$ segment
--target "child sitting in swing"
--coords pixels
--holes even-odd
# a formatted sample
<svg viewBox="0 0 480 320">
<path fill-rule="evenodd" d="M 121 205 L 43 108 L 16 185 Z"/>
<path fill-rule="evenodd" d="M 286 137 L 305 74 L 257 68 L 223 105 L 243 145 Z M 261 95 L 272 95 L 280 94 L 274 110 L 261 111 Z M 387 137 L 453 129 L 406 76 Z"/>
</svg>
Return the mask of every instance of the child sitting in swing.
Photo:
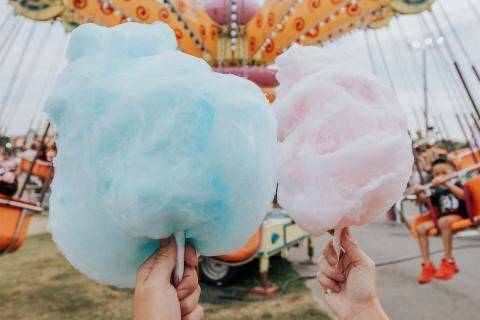
<svg viewBox="0 0 480 320">
<path fill-rule="evenodd" d="M 433 192 L 429 198 L 425 193 L 421 185 L 416 185 L 414 188 L 418 201 L 425 204 L 430 200 L 432 205 L 437 211 L 438 226 L 443 242 L 445 254 L 441 261 L 440 267 L 437 269 L 430 258 L 429 251 L 429 246 L 428 231 L 435 226 L 433 221 L 429 220 L 421 223 L 416 226 L 419 244 L 423 260 L 421 273 L 417 279 L 420 284 L 428 283 L 433 278 L 444 280 L 450 280 L 459 270 L 452 255 L 452 236 L 453 234 L 451 226 L 454 222 L 468 217 L 465 201 L 465 194 L 462 185 L 458 180 L 449 178 L 455 171 L 454 164 L 445 159 L 436 159 L 431 166 Z"/>
</svg>

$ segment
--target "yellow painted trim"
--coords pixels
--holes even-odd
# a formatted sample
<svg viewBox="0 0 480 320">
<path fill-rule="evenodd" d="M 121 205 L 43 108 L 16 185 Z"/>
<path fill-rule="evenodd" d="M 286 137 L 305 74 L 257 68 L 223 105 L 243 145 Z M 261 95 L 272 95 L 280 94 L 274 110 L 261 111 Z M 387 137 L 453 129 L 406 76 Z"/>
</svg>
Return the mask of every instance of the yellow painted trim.
<svg viewBox="0 0 480 320">
<path fill-rule="evenodd" d="M 427 1 L 423 4 L 408 4 L 404 2 L 406 1 L 400 0 L 391 0 L 389 5 L 394 10 L 403 14 L 412 14 L 419 13 L 423 11 L 428 10 L 431 6 L 433 4 L 434 0 L 429 0 Z"/>
<path fill-rule="evenodd" d="M 40 11 L 30 10 L 25 8 L 16 2 L 11 2 L 15 9 L 16 13 L 26 17 L 27 18 L 38 21 L 44 21 L 51 20 L 61 15 L 64 9 L 64 5 L 51 5 L 47 8 Z"/>
</svg>

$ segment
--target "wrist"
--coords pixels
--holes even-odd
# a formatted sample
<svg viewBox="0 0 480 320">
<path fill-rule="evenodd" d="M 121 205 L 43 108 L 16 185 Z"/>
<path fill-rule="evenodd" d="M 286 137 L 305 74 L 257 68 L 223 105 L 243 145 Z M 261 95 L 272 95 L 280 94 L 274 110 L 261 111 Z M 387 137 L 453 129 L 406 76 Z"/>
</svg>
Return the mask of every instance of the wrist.
<svg viewBox="0 0 480 320">
<path fill-rule="evenodd" d="M 371 301 L 363 305 L 359 308 L 354 308 L 350 314 L 345 320 L 389 320 L 383 309 L 381 305 L 379 300 L 376 298 Z"/>
</svg>

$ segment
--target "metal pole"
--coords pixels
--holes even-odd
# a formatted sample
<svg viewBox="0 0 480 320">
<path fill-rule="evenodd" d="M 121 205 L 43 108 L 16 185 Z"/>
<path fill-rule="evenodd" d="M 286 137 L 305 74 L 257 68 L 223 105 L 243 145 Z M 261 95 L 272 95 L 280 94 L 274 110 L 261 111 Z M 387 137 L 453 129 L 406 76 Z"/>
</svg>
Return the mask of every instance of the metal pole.
<svg viewBox="0 0 480 320">
<path fill-rule="evenodd" d="M 463 74 L 456 60 L 452 50 L 448 42 L 448 40 L 445 36 L 437 19 L 435 15 L 431 14 L 432 17 L 438 31 L 439 31 L 440 35 L 444 37 L 445 45 L 449 54 L 450 58 L 453 62 L 453 64 L 457 74 L 459 77 L 464 88 L 471 103 L 478 118 L 480 118 L 480 111 L 474 98 L 471 92 L 469 87 L 466 82 Z"/>
<path fill-rule="evenodd" d="M 367 30 L 365 29 L 364 28 L 364 32 L 365 42 L 367 47 L 369 59 L 372 67 L 373 73 L 376 75 L 378 75 L 378 73 L 376 69 L 375 62 L 373 56 L 372 50 L 370 46 L 370 42 L 367 34 Z"/>
<path fill-rule="evenodd" d="M 473 3 L 472 4 L 471 0 L 468 0 L 469 5 L 472 11 L 475 15 L 478 20 L 480 21 L 480 13 Z"/>
<path fill-rule="evenodd" d="M 465 137 L 467 144 L 469 149 L 472 154 L 473 159 L 476 164 L 477 164 L 479 160 L 478 159 L 474 149 L 467 137 L 467 134 L 463 126 L 460 126 L 462 132 Z M 460 121 L 459 117 L 458 115 L 454 115 L 456 116 L 458 121 Z"/>
<path fill-rule="evenodd" d="M 426 52 L 427 48 L 423 48 L 422 51 L 423 77 L 423 81 L 424 101 L 424 109 L 425 125 L 425 129 L 427 133 L 428 131 L 429 126 L 428 115 L 428 97 L 427 76 L 427 71 Z"/>
<path fill-rule="evenodd" d="M 476 76 L 478 81 L 480 81 L 480 76 L 478 72 L 477 71 L 472 59 L 463 42 L 454 26 L 449 17 L 441 2 L 439 1 L 438 0 L 439 7 L 445 17 L 446 20 L 455 38 L 459 44 L 461 49 L 468 60 L 474 73 Z M 432 10 L 431 12 L 432 16 L 434 16 L 434 12 Z"/>
<path fill-rule="evenodd" d="M 0 119 L 3 118 L 4 112 L 8 109 L 7 105 L 9 101 L 13 91 L 14 86 L 17 80 L 18 75 L 24 59 L 27 52 L 31 44 L 31 40 L 35 30 L 36 24 L 32 22 L 31 28 L 27 36 L 27 39 L 22 48 L 20 56 L 16 64 L 14 69 L 12 78 L 10 80 L 0 105 Z"/>
</svg>

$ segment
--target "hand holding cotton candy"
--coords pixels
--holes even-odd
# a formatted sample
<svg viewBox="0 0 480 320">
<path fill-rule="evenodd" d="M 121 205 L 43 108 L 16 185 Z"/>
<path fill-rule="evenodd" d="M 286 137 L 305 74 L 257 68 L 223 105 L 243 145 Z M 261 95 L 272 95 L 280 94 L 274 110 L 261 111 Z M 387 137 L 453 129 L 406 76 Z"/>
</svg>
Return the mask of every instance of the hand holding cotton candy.
<svg viewBox="0 0 480 320">
<path fill-rule="evenodd" d="M 145 25 L 128 23 L 112 28 L 84 24 L 73 32 L 67 54 L 69 63 L 60 76 L 47 107 L 47 111 L 58 131 L 58 153 L 55 163 L 55 177 L 52 187 L 49 228 L 58 247 L 75 267 L 97 281 L 121 287 L 133 287 L 137 269 L 158 246 L 158 240 L 177 233 L 177 241 L 182 242 L 182 232 L 200 254 L 211 255 L 229 253 L 241 248 L 260 225 L 275 191 L 276 124 L 274 114 L 260 89 L 252 83 L 239 77 L 214 73 L 205 61 L 177 51 L 174 33 L 165 24 Z"/>
<path fill-rule="evenodd" d="M 378 215 L 387 211 L 392 204 L 400 198 L 410 175 L 413 159 L 406 121 L 396 100 L 387 88 L 376 78 L 357 71 L 355 66 L 338 56 L 338 52 L 333 53 L 321 48 L 294 46 L 277 59 L 279 87 L 274 107 L 278 121 L 279 151 L 278 201 L 301 227 L 315 236 L 335 228 L 337 241 L 342 228 L 366 224 Z"/>
</svg>

